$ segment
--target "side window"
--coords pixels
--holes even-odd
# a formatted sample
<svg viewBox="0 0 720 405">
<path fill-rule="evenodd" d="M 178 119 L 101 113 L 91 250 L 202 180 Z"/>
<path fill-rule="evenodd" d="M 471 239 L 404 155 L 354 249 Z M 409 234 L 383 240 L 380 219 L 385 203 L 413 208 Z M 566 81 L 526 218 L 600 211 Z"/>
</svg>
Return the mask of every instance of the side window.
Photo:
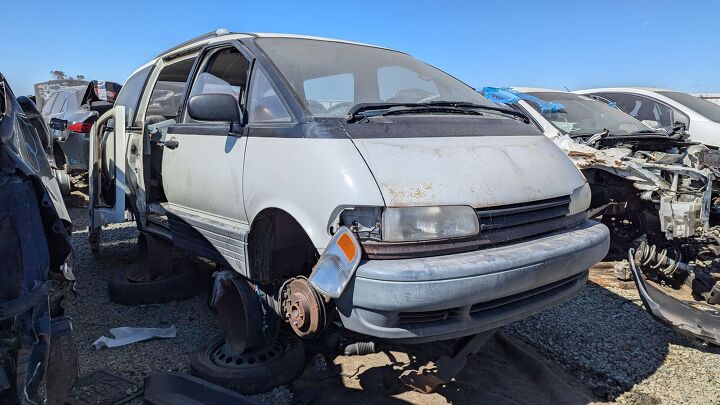
<svg viewBox="0 0 720 405">
<path fill-rule="evenodd" d="M 253 71 L 250 88 L 250 100 L 248 105 L 249 119 L 249 123 L 267 123 L 290 122 L 291 118 L 282 102 L 262 69 L 255 67 Z"/>
<path fill-rule="evenodd" d="M 658 122 L 661 127 L 671 127 L 673 124 L 673 111 L 670 107 L 646 97 L 628 94 L 598 94 L 603 97 L 612 100 L 617 104 L 618 108 L 630 115 L 639 120 L 649 120 Z"/>
<path fill-rule="evenodd" d="M 58 93 L 56 92 L 57 93 L 53 93 L 43 106 L 42 113 L 45 116 L 51 113 L 53 105 Z"/>
<path fill-rule="evenodd" d="M 63 112 L 67 103 L 67 93 L 63 91 L 64 92 L 58 92 L 52 107 L 52 112 L 53 114 Z"/>
<path fill-rule="evenodd" d="M 196 58 L 190 58 L 165 66 L 160 73 L 154 86 L 150 98 L 145 115 L 145 123 L 154 123 L 173 118 L 177 115 L 185 90 L 186 82 Z"/>
<path fill-rule="evenodd" d="M 150 65 L 137 72 L 128 79 L 117 97 L 114 105 L 124 106 L 126 110 L 126 126 L 140 126 L 140 122 L 134 122 L 136 112 L 145 84 L 153 66 Z"/>
<path fill-rule="evenodd" d="M 314 114 L 325 114 L 336 106 L 348 103 L 353 103 L 355 98 L 354 91 L 354 85 L 355 81 L 352 73 L 345 73 L 335 75 L 319 77 L 307 80 L 303 82 L 303 89 L 308 109 Z"/>
<path fill-rule="evenodd" d="M 380 99 L 384 101 L 391 100 L 394 102 L 417 101 L 418 99 L 429 98 L 439 95 L 438 89 L 434 82 L 428 79 L 424 79 L 416 72 L 401 66 L 385 66 L 378 69 L 377 73 L 378 79 L 378 87 Z"/>
<path fill-rule="evenodd" d="M 250 65 L 250 61 L 239 51 L 235 47 L 221 50 L 211 55 L 209 61 L 201 73 L 195 79 L 190 95 L 190 97 L 200 94 L 219 93 L 232 95 L 237 99 L 240 105 L 245 105 L 244 97 Z"/>
</svg>

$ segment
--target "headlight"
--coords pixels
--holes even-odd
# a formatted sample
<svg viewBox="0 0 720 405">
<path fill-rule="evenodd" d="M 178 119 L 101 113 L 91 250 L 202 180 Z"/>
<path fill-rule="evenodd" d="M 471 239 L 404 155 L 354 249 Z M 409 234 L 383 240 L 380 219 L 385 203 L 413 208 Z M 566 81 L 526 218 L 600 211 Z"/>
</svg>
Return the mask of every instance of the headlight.
<svg viewBox="0 0 720 405">
<path fill-rule="evenodd" d="M 574 190 L 573 194 L 571 195 L 569 207 L 569 215 L 587 211 L 590 206 L 591 200 L 591 190 L 589 184 L 585 183 L 584 185 Z"/>
<path fill-rule="evenodd" d="M 474 209 L 468 206 L 439 206 L 435 207 L 417 207 L 385 208 L 382 218 L 382 240 L 391 242 L 414 241 L 471 236 L 479 233 L 479 222 Z"/>
</svg>

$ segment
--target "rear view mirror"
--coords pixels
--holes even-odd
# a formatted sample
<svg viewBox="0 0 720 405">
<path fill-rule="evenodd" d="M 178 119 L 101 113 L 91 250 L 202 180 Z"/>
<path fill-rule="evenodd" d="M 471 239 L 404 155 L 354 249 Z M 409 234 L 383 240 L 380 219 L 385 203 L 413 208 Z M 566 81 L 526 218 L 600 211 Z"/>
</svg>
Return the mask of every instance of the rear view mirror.
<svg viewBox="0 0 720 405">
<path fill-rule="evenodd" d="M 654 129 L 660 129 L 661 127 L 660 123 L 658 121 L 650 120 L 642 120 L 641 122 L 647 126 Z"/>
<path fill-rule="evenodd" d="M 214 93 L 212 94 L 202 94 L 193 96 L 189 99 L 188 106 L 188 114 L 193 120 L 202 121 L 214 121 L 229 122 L 233 126 L 241 124 L 242 116 L 237 100 L 234 96 L 227 94 Z"/>
<path fill-rule="evenodd" d="M 68 124 L 67 120 L 64 120 L 56 118 L 52 118 L 50 121 L 49 126 L 51 129 L 56 130 L 63 131 L 67 129 L 67 124 Z"/>
</svg>

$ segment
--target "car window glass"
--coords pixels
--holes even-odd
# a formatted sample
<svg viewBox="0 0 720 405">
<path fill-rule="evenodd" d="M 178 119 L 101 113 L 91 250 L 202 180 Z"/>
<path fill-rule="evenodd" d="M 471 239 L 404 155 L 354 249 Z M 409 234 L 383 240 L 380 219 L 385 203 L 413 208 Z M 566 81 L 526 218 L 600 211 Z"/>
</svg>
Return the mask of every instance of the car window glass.
<svg viewBox="0 0 720 405">
<path fill-rule="evenodd" d="M 52 111 L 53 114 L 61 112 L 64 109 L 67 102 L 67 96 L 65 92 L 59 92 L 53 104 Z"/>
<path fill-rule="evenodd" d="M 197 76 L 191 90 L 190 97 L 200 94 L 210 94 L 214 93 L 229 94 L 236 98 L 240 105 L 244 105 L 244 93 L 250 66 L 250 62 L 240 51 L 235 48 L 229 48 L 220 51 L 211 56 L 210 61 L 202 73 Z"/>
<path fill-rule="evenodd" d="M 427 95 L 433 96 L 439 93 L 437 87 L 433 81 L 427 78 L 423 78 L 416 72 L 407 68 L 398 65 L 380 67 L 377 72 L 380 99 L 384 101 L 391 99 L 395 102 L 418 102 L 418 98 Z"/>
<path fill-rule="evenodd" d="M 135 114 L 146 82 L 149 75 L 152 70 L 152 64 L 142 69 L 130 77 L 120 91 L 116 99 L 115 104 L 117 106 L 124 106 L 126 110 L 126 122 L 129 127 L 132 124 L 136 126 L 140 126 L 140 122 L 134 122 Z"/>
<path fill-rule="evenodd" d="M 51 113 L 53 105 L 58 93 L 53 93 L 50 97 L 45 103 L 42 110 L 42 115 L 47 115 Z"/>
<path fill-rule="evenodd" d="M 346 106 L 353 103 L 354 98 L 354 77 L 352 73 L 339 74 L 319 77 L 303 81 L 303 89 L 307 107 L 313 115 L 326 115 L 330 112 L 340 107 Z"/>
<path fill-rule="evenodd" d="M 190 58 L 164 67 L 160 73 L 154 86 L 149 100 L 145 115 L 145 120 L 155 121 L 155 122 L 173 118 L 176 116 L 185 91 L 186 82 L 196 58 Z"/>
<path fill-rule="evenodd" d="M 250 91 L 250 99 L 248 111 L 249 113 L 249 123 L 255 123 L 290 122 L 291 118 L 282 102 L 275 91 L 264 72 L 260 69 L 256 67 L 252 75 Z"/>
<path fill-rule="evenodd" d="M 646 97 L 629 94 L 599 94 L 602 96 L 616 103 L 617 107 L 628 114 L 639 120 L 646 120 L 657 121 L 661 127 L 671 127 L 673 124 L 673 112 L 671 108 L 661 103 L 655 101 Z"/>
</svg>

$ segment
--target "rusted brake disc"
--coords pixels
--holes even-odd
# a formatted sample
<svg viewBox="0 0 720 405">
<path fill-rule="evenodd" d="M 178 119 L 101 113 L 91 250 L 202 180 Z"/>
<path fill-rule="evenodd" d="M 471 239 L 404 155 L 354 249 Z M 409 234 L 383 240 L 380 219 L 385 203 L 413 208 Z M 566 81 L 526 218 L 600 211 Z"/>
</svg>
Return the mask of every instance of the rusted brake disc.
<svg viewBox="0 0 720 405">
<path fill-rule="evenodd" d="M 309 339 L 315 336 L 325 328 L 326 324 L 326 313 L 325 302 L 322 296 L 311 286 L 306 278 L 302 277 L 298 277 L 287 281 L 282 288 L 282 294 L 283 298 L 282 309 L 284 314 L 294 332 L 300 337 L 304 339 Z"/>
</svg>

